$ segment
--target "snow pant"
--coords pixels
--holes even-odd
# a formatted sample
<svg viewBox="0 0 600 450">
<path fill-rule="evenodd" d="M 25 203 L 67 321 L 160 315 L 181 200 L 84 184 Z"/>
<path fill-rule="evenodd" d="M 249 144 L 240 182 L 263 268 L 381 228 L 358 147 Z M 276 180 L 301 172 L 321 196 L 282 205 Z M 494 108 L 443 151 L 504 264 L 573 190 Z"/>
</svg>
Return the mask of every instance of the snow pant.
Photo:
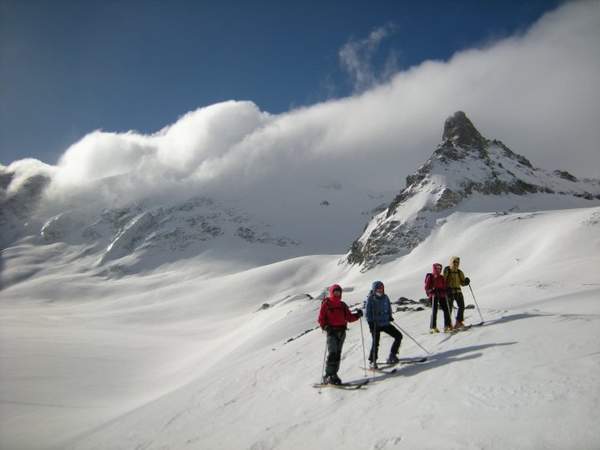
<svg viewBox="0 0 600 450">
<path fill-rule="evenodd" d="M 325 374 L 326 376 L 337 375 L 338 370 L 339 370 L 343 344 L 346 336 L 346 331 L 344 327 L 343 329 L 329 329 L 327 332 L 327 349 L 328 353 Z"/>
<path fill-rule="evenodd" d="M 451 327 L 451 319 L 447 301 L 446 297 L 435 295 L 432 301 L 432 313 L 430 325 L 430 328 L 436 328 L 438 308 L 439 307 L 443 310 L 444 320 L 445 327 Z"/>
<path fill-rule="evenodd" d="M 390 350 L 390 356 L 396 356 L 399 350 L 403 336 L 399 330 L 390 324 L 383 326 L 376 326 L 373 322 L 369 322 L 369 327 L 372 337 L 372 344 L 369 356 L 369 362 L 377 362 L 380 335 L 383 331 L 395 339 Z"/>
<path fill-rule="evenodd" d="M 464 312 L 465 308 L 464 299 L 463 295 L 460 289 L 450 289 L 448 293 L 448 300 L 450 313 L 452 310 L 454 301 L 456 301 L 457 306 L 457 310 L 456 321 L 462 322 L 464 319 Z"/>
</svg>

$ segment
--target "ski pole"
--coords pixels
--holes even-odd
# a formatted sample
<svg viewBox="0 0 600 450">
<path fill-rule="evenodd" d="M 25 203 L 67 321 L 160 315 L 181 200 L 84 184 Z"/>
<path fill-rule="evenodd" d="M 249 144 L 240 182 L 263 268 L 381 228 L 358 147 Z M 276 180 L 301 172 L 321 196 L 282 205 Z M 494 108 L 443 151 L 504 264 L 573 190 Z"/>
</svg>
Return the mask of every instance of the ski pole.
<svg viewBox="0 0 600 450">
<path fill-rule="evenodd" d="M 327 353 L 327 340 L 326 338 L 325 344 L 323 360 L 322 371 L 321 383 L 323 383 L 325 380 L 325 364 Z"/>
<path fill-rule="evenodd" d="M 431 352 L 430 352 L 426 349 L 416 340 L 408 333 L 404 330 L 398 325 L 394 322 L 391 322 L 393 325 L 395 327 L 400 331 L 405 334 L 422 349 L 428 354 L 431 355 Z"/>
<path fill-rule="evenodd" d="M 362 319 L 363 318 L 359 319 L 360 323 L 361 335 L 362 347 L 363 353 L 364 373 L 365 378 L 367 377 L 367 373 L 366 356 L 365 349 L 364 336 Z"/>
<path fill-rule="evenodd" d="M 469 288 L 472 295 L 474 301 L 477 307 L 477 309 L 479 313 L 481 320 L 481 324 L 485 323 L 484 322 L 484 319 L 480 310 L 479 306 L 477 302 L 470 284 L 469 283 Z"/>
</svg>

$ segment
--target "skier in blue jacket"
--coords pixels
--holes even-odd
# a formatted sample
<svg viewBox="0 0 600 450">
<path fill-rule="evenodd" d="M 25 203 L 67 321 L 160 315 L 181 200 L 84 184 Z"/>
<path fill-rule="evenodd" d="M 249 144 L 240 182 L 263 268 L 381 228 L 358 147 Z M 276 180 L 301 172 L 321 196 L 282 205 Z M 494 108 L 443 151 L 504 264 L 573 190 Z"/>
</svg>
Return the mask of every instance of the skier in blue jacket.
<svg viewBox="0 0 600 450">
<path fill-rule="evenodd" d="M 369 358 L 371 368 L 377 368 L 377 360 L 380 336 L 382 331 L 394 338 L 394 341 L 391 347 L 387 363 L 394 364 L 398 362 L 397 354 L 403 337 L 401 332 L 395 327 L 390 324 L 394 321 L 392 314 L 391 304 L 389 298 L 384 291 L 384 284 L 380 281 L 376 281 L 372 284 L 372 288 L 365 302 L 366 317 L 372 337 L 372 345 Z"/>
</svg>

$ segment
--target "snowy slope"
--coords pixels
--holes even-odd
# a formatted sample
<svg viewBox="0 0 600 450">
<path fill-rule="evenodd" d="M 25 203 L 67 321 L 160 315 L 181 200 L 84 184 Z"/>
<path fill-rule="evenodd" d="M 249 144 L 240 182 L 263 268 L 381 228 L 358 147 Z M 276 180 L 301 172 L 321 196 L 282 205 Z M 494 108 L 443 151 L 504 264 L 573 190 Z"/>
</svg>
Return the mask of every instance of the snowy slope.
<svg viewBox="0 0 600 450">
<path fill-rule="evenodd" d="M 536 168 L 524 157 L 515 153 L 498 140 L 490 140 L 483 137 L 463 112 L 459 111 L 445 121 L 442 142 L 427 161 L 412 175 L 407 177 L 406 188 L 401 191 L 385 210 L 376 215 L 366 227 L 362 234 L 353 244 L 347 259 L 351 263 L 361 264 L 364 270 L 409 252 L 427 237 L 440 220 L 457 211 L 483 212 L 528 211 L 596 206 L 600 204 L 600 180 L 580 180 L 567 172 L 558 170 L 551 172 Z"/>
<path fill-rule="evenodd" d="M 38 274 L 1 291 L 0 439 L 2 448 L 147 449 L 209 448 L 213 449 L 398 448 L 572 449 L 595 448 L 600 441 L 600 432 L 595 425 L 595 410 L 600 399 L 600 315 L 598 266 L 600 262 L 600 207 L 528 213 L 453 213 L 409 254 L 366 273 L 338 262 L 339 255 L 302 257 L 250 269 L 230 263 L 215 267 L 209 257 L 199 256 L 147 274 L 112 279 L 69 271 L 65 253 L 55 248 L 61 244 L 28 247 L 3 256 L 4 272 L 26 267 Z M 434 260 L 444 263 L 454 254 L 461 255 L 463 268 L 471 279 L 486 325 L 455 335 L 427 335 L 429 311 L 396 313 L 397 323 L 434 353 L 426 364 L 402 367 L 395 375 L 375 377 L 365 391 L 315 390 L 310 384 L 320 378 L 325 337 L 315 327 L 319 296 L 327 285 L 337 281 L 345 287 L 344 299 L 351 305 L 362 301 L 373 279 L 383 279 L 390 297 L 422 298 L 422 278 Z M 354 323 L 348 333 L 340 374 L 343 380 L 363 379 L 360 324 Z M 405 337 L 400 356 L 417 356 L 423 352 Z M 479 322 L 477 310 L 468 310 L 467 321 Z M 380 355 L 384 356 L 391 341 L 384 338 Z"/>
</svg>

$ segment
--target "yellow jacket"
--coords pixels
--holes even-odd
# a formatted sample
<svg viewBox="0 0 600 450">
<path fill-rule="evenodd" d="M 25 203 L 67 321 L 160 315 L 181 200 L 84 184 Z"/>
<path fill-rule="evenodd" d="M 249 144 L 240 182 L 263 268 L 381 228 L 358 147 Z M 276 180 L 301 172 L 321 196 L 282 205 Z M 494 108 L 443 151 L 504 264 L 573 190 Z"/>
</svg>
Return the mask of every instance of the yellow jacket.
<svg viewBox="0 0 600 450">
<path fill-rule="evenodd" d="M 460 269 L 456 270 L 452 270 L 450 266 L 445 266 L 443 273 L 444 277 L 449 288 L 456 290 L 461 290 L 461 286 L 466 286 L 464 273 Z"/>
</svg>

